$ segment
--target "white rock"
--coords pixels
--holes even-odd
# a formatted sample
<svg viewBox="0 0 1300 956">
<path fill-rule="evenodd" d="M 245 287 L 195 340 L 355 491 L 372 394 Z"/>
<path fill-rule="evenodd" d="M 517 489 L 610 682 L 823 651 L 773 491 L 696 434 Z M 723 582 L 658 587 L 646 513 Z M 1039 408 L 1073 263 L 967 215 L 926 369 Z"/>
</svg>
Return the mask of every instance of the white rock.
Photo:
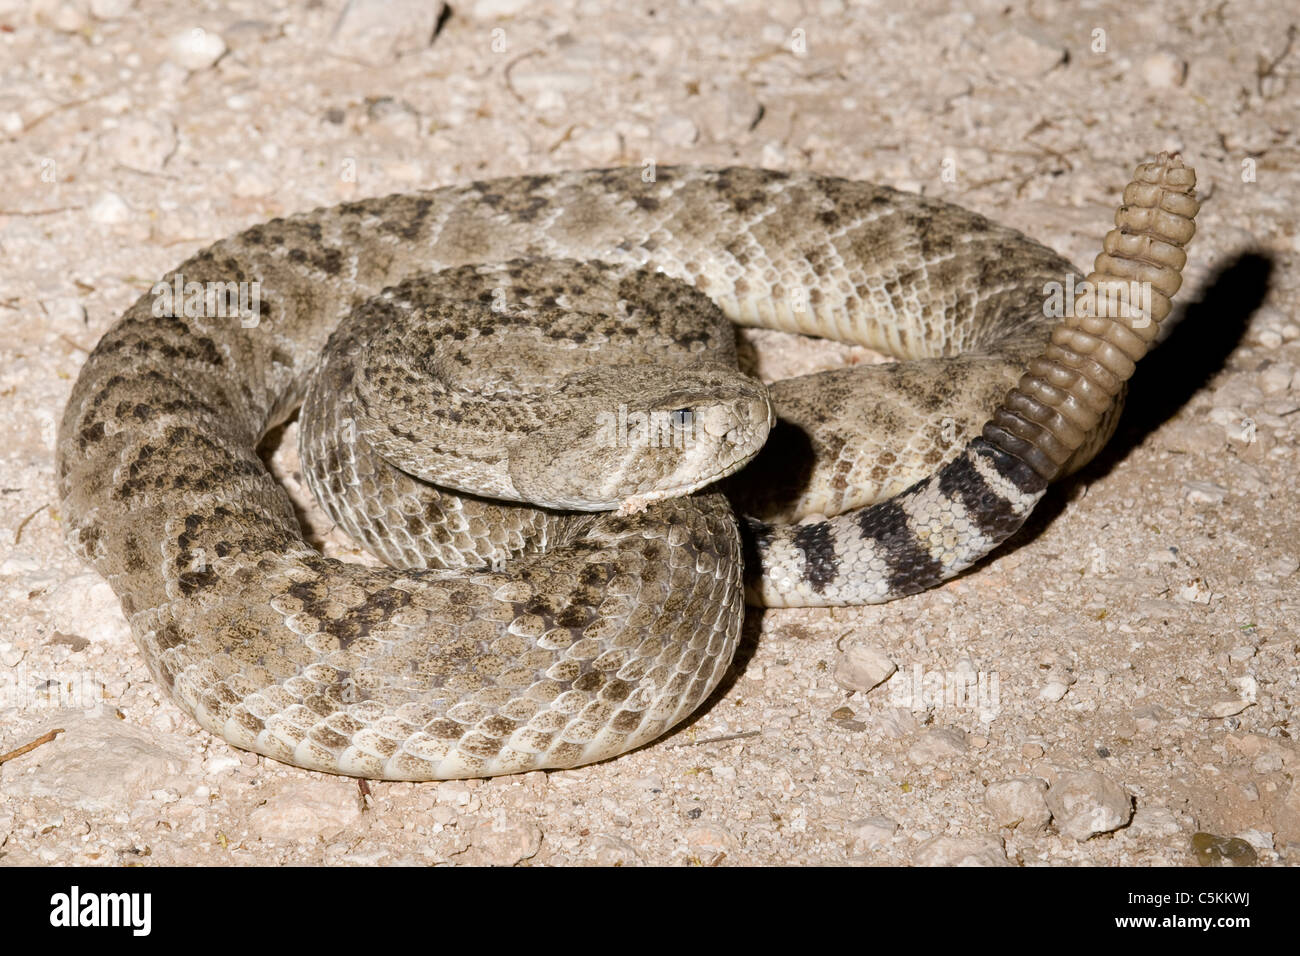
<svg viewBox="0 0 1300 956">
<path fill-rule="evenodd" d="M 242 765 L 239 758 L 230 754 L 218 754 L 207 759 L 203 765 L 203 774 L 213 776 L 230 772 L 239 769 Z"/>
<path fill-rule="evenodd" d="M 309 841 L 317 837 L 327 837 L 355 822 L 362 812 L 356 782 L 346 779 L 330 779 L 294 782 L 275 793 L 249 815 L 249 825 L 253 832 L 261 837 L 277 840 Z"/>
<path fill-rule="evenodd" d="M 441 0 L 348 0 L 335 24 L 329 46 L 336 53 L 374 65 L 382 65 L 404 54 L 421 51 L 429 47 L 433 40 L 436 27 L 445 5 Z"/>
<path fill-rule="evenodd" d="M 1130 827 L 1136 835 L 1152 837 L 1165 837 L 1177 834 L 1183 830 L 1171 810 L 1165 807 L 1144 807 L 1138 809 L 1133 815 Z"/>
<path fill-rule="evenodd" d="M 1271 395 L 1281 394 L 1292 387 L 1292 381 L 1297 373 L 1296 368 L 1288 363 L 1271 363 L 1259 376 L 1259 387 L 1264 394 Z"/>
<path fill-rule="evenodd" d="M 1283 760 L 1281 754 L 1274 751 L 1260 754 L 1254 761 L 1251 768 L 1258 774 L 1266 774 L 1279 771 L 1283 769 Z"/>
<path fill-rule="evenodd" d="M 1155 730 L 1167 715 L 1163 710 L 1156 705 L 1136 709 L 1133 714 L 1137 731 L 1144 733 L 1149 733 Z"/>
<path fill-rule="evenodd" d="M 532 0 L 476 0 L 470 10 L 470 16 L 476 20 L 493 19 L 513 16 L 527 9 Z"/>
<path fill-rule="evenodd" d="M 55 324 L 77 328 L 84 328 L 87 316 L 85 308 L 77 299 L 69 297 L 60 297 L 42 301 L 41 305 L 50 321 Z"/>
<path fill-rule="evenodd" d="M 1048 788 L 1046 782 L 1036 777 L 1016 777 L 990 784 L 985 792 L 985 803 L 1000 827 L 1018 827 L 1028 830 L 1039 830 L 1047 825 L 1052 817 L 1044 798 Z"/>
<path fill-rule="evenodd" d="M 670 146 L 687 146 L 695 142 L 699 136 L 699 131 L 694 122 L 688 117 L 667 117 L 659 123 L 656 129 L 657 141 Z"/>
<path fill-rule="evenodd" d="M 118 19 L 125 16 L 135 4 L 135 0 L 90 0 L 89 8 L 92 16 L 100 20 L 109 20 Z"/>
<path fill-rule="evenodd" d="M 387 97 L 372 102 L 367 109 L 367 117 L 370 122 L 381 127 L 386 131 L 401 138 L 414 139 L 419 135 L 420 122 L 418 114 L 408 102 Z"/>
<path fill-rule="evenodd" d="M 574 67 L 556 66 L 546 61 L 523 61 L 512 73 L 512 85 L 521 95 L 531 98 L 540 96 L 543 92 L 579 93 L 591 89 L 595 82 L 590 70 L 585 70 Z"/>
<path fill-rule="evenodd" d="M 103 147 L 111 157 L 123 166 L 145 172 L 160 172 L 177 147 L 175 128 L 169 119 L 152 121 L 137 117 L 130 117 L 122 120 L 118 127 L 107 132 L 101 141 Z"/>
<path fill-rule="evenodd" d="M 834 675 L 835 682 L 847 690 L 865 692 L 877 686 L 894 674 L 897 669 L 896 664 L 879 648 L 873 645 L 862 643 L 854 643 L 847 646 L 837 660 Z"/>
<path fill-rule="evenodd" d="M 130 209 L 120 196 L 112 192 L 105 192 L 99 196 L 89 209 L 89 216 L 92 221 L 103 224 L 115 224 L 127 221 L 131 216 Z"/>
<path fill-rule="evenodd" d="M 1051 70 L 1063 62 L 1066 57 L 1066 49 L 1058 43 L 1033 30 L 1024 29 L 1005 31 L 994 37 L 987 49 L 998 70 L 1011 75 L 1023 78 L 1036 77 Z"/>
<path fill-rule="evenodd" d="M 892 739 L 901 739 L 912 735 L 920 726 L 919 722 L 914 714 L 910 710 L 900 707 L 891 707 L 873 719 L 874 728 L 881 736 Z"/>
<path fill-rule="evenodd" d="M 22 661 L 26 654 L 23 649 L 6 640 L 0 639 L 0 664 L 6 668 L 16 668 Z"/>
<path fill-rule="evenodd" d="M 65 578 L 50 595 L 53 622 L 56 629 L 65 633 L 79 633 L 93 635 L 97 643 L 108 643 L 115 640 L 127 641 L 130 632 L 119 601 L 106 581 L 98 574 L 87 572 Z"/>
<path fill-rule="evenodd" d="M 737 779 L 737 771 L 735 767 L 727 765 L 719 765 L 711 768 L 711 774 L 714 779 L 725 784 L 734 784 Z"/>
<path fill-rule="evenodd" d="M 959 866 L 968 867 L 1009 866 L 1014 865 L 1007 859 L 1003 840 L 997 835 L 989 834 L 971 838 L 960 838 L 937 836 L 918 846 L 913 855 L 912 861 L 915 866 Z"/>
<path fill-rule="evenodd" d="M 1225 499 L 1228 489 L 1225 487 L 1209 481 L 1187 481 L 1183 483 L 1187 500 L 1194 503 L 1217 505 L 1222 503 Z"/>
<path fill-rule="evenodd" d="M 1058 680 L 1052 680 L 1045 684 L 1040 690 L 1038 696 L 1040 699 L 1051 702 L 1058 702 L 1064 697 L 1068 690 L 1068 683 Z"/>
<path fill-rule="evenodd" d="M 947 728 L 932 728 L 925 731 L 920 738 L 908 751 L 907 758 L 918 765 L 939 762 L 945 758 L 959 755 L 967 752 L 968 746 L 965 733 L 959 730 Z"/>
<path fill-rule="evenodd" d="M 112 717 L 86 717 L 75 711 L 61 711 L 48 725 L 65 729 L 62 735 L 24 756 L 22 766 L 4 769 L 5 796 L 56 797 L 62 805 L 97 812 L 116 811 L 177 778 L 185 770 L 186 760 L 180 751 L 160 744 L 161 736 Z"/>
<path fill-rule="evenodd" d="M 31 11 L 34 21 L 39 25 L 51 27 L 62 32 L 73 33 L 79 32 L 88 26 L 86 3 L 82 0 L 32 0 Z"/>
<path fill-rule="evenodd" d="M 597 128 L 588 131 L 572 140 L 574 147 L 583 157 L 592 162 L 611 162 L 617 160 L 622 152 L 622 140 L 612 128 Z"/>
<path fill-rule="evenodd" d="M 445 828 L 445 827 L 453 825 L 459 820 L 459 815 L 456 810 L 449 806 L 443 805 L 436 805 L 430 809 L 429 814 L 434 823 Z"/>
<path fill-rule="evenodd" d="M 609 834 L 596 834 L 587 845 L 588 858 L 593 865 L 606 867 L 617 866 L 632 866 L 641 865 L 642 861 L 634 848 L 628 843 Z"/>
<path fill-rule="evenodd" d="M 1252 701 L 1237 699 L 1217 702 L 1210 708 L 1208 715 L 1216 719 L 1221 719 L 1239 714 L 1249 707 L 1253 705 Z"/>
<path fill-rule="evenodd" d="M 167 44 L 167 55 L 169 60 L 176 65 L 192 72 L 210 68 L 227 51 L 226 43 L 219 33 L 204 28 L 199 25 L 172 35 Z"/>
<path fill-rule="evenodd" d="M 454 857 L 457 863 L 475 866 L 512 866 L 535 855 L 540 847 L 542 836 L 541 830 L 529 821 L 515 823 L 508 822 L 482 824 L 470 832 L 470 844 L 465 852 Z"/>
<path fill-rule="evenodd" d="M 469 803 L 471 795 L 464 781 L 453 780 L 440 782 L 437 786 L 437 790 L 435 799 L 440 803 L 463 807 Z"/>
<path fill-rule="evenodd" d="M 898 827 L 897 823 L 888 817 L 874 816 L 853 821 L 847 825 L 846 830 L 851 840 L 850 853 L 855 856 L 859 856 L 890 843 Z"/>
<path fill-rule="evenodd" d="M 1141 75 L 1148 86 L 1159 89 L 1181 86 L 1184 82 L 1187 74 L 1187 63 L 1175 53 L 1169 50 L 1159 50 L 1144 58 L 1140 67 Z"/>
<path fill-rule="evenodd" d="M 686 844 L 690 851 L 697 856 L 711 858 L 721 853 L 729 852 L 735 845 L 735 839 L 728 831 L 716 825 L 707 824 L 692 827 L 686 831 L 685 838 Z"/>
<path fill-rule="evenodd" d="M 1081 842 L 1101 833 L 1110 832 L 1128 823 L 1132 815 L 1132 798 L 1124 789 L 1101 774 L 1093 771 L 1062 773 L 1047 794 L 1047 804 L 1060 832 Z"/>
</svg>

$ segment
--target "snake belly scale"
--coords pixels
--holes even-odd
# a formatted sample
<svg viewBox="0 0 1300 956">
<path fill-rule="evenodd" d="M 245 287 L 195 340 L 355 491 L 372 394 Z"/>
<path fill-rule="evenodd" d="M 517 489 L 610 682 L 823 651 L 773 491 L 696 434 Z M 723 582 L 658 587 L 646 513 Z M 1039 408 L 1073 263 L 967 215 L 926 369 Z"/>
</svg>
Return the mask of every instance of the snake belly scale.
<svg viewBox="0 0 1300 956">
<path fill-rule="evenodd" d="M 1078 274 L 1053 251 L 971 212 L 932 199 L 816 174 L 709 168 L 610 169 L 504 179 L 356 202 L 260 224 L 197 253 L 162 281 L 259 284 L 257 323 L 139 300 L 105 334 L 81 370 L 60 425 L 57 475 L 70 542 L 114 587 L 153 677 L 204 727 L 235 745 L 305 768 L 391 780 L 481 776 L 590 763 L 654 740 L 706 699 L 731 661 L 747 599 L 770 606 L 875 603 L 932 586 L 971 565 L 1017 529 L 1052 479 L 1091 456 L 1113 428 L 1117 396 L 1170 309 L 1196 213 L 1193 171 L 1164 155 L 1137 170 L 1089 281 L 1154 289 L 1147 311 L 1044 319 L 1044 288 Z M 737 374 L 729 322 L 818 335 L 881 349 L 901 362 L 760 386 Z M 304 403 L 301 438 L 307 480 L 337 521 L 393 566 L 372 569 L 325 558 L 305 541 L 290 503 L 257 454 L 260 439 Z M 693 428 L 693 442 L 668 443 L 649 458 L 591 429 L 626 420 L 628 410 Z M 611 373 L 602 362 L 626 344 L 635 348 Z M 568 363 L 558 385 L 544 383 L 550 364 Z"/>
</svg>

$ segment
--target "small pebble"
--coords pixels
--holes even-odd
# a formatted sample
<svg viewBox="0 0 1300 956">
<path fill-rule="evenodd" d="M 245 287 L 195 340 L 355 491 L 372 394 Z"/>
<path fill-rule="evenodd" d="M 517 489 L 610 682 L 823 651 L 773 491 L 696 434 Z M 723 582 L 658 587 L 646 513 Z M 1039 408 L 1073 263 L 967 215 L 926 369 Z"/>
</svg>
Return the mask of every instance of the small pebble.
<svg viewBox="0 0 1300 956">
<path fill-rule="evenodd" d="M 850 853 L 856 857 L 889 844 L 898 827 L 897 823 L 888 817 L 874 816 L 853 821 L 848 824 L 846 830 L 851 839 Z"/>
<path fill-rule="evenodd" d="M 964 732 L 947 728 L 932 728 L 921 734 L 920 738 L 908 751 L 908 759 L 914 763 L 921 765 L 939 762 L 945 758 L 967 753 L 968 747 Z"/>
<path fill-rule="evenodd" d="M 404 54 L 428 49 L 434 38 L 434 33 L 445 4 L 431 0 L 348 0 L 335 23 L 330 41 L 330 49 L 337 54 L 359 60 L 378 67 Z"/>
<path fill-rule="evenodd" d="M 1035 78 L 1055 68 L 1066 59 L 1066 49 L 1057 42 L 1036 31 L 1028 30 L 1015 30 L 1000 33 L 989 42 L 986 48 L 996 68 L 1002 72 L 1025 79 Z"/>
<path fill-rule="evenodd" d="M 41 305 L 51 322 L 58 325 L 71 326 L 78 329 L 85 326 L 87 315 L 85 308 L 78 300 L 70 297 L 60 297 L 42 301 Z"/>
<path fill-rule="evenodd" d="M 1124 789 L 1101 774 L 1093 771 L 1063 773 L 1047 793 L 1047 804 L 1060 832 L 1081 842 L 1101 833 L 1110 832 L 1128 823 L 1132 815 L 1132 798 Z"/>
<path fill-rule="evenodd" d="M 106 133 L 102 139 L 103 147 L 118 163 L 131 169 L 146 172 L 160 172 L 177 147 L 176 131 L 169 119 L 153 121 L 137 117 L 125 118 L 116 128 Z"/>
<path fill-rule="evenodd" d="M 101 21 L 117 19 L 126 15 L 134 5 L 135 0 L 90 0 L 89 7 L 92 16 Z"/>
<path fill-rule="evenodd" d="M 640 865 L 642 861 L 632 845 L 609 834 L 596 834 L 588 843 L 589 858 L 594 865 L 605 867 L 619 867 Z"/>
<path fill-rule="evenodd" d="M 1262 392 L 1267 395 L 1277 395 L 1288 391 L 1292 386 L 1292 382 L 1297 373 L 1296 368 L 1288 363 L 1276 362 L 1270 364 L 1259 376 L 1259 386 Z"/>
<path fill-rule="evenodd" d="M 51 27 L 61 32 L 72 33 L 81 32 L 89 25 L 81 5 L 70 0 L 37 0 L 33 5 L 33 16 L 37 23 Z"/>
<path fill-rule="evenodd" d="M 356 821 L 362 812 L 352 781 L 331 779 L 302 781 L 288 784 L 249 814 L 249 825 L 260 837 L 290 841 L 308 840 L 333 834 Z"/>
<path fill-rule="evenodd" d="M 937 836 L 918 846 L 913 854 L 912 861 L 915 866 L 958 866 L 981 867 L 1014 865 L 1007 859 L 1003 840 L 997 835 L 990 834 L 971 838 L 960 838 Z"/>
<path fill-rule="evenodd" d="M 1168 50 L 1160 50 L 1145 57 L 1140 66 L 1141 74 L 1147 85 L 1153 88 L 1162 89 L 1183 85 L 1186 78 L 1188 66 L 1186 62 L 1176 54 Z"/>
<path fill-rule="evenodd" d="M 219 33 L 196 26 L 173 35 L 167 42 L 167 56 L 172 63 L 192 72 L 206 69 L 214 65 L 226 51 L 226 44 Z"/>
<path fill-rule="evenodd" d="M 526 9 L 532 0 L 475 0 L 470 9 L 470 15 L 475 19 L 481 20 L 507 17 L 516 15 Z"/>
<path fill-rule="evenodd" d="M 131 216 L 130 209 L 120 196 L 112 192 L 105 192 L 90 207 L 89 216 L 92 221 L 103 224 L 117 224 L 128 220 Z"/>
<path fill-rule="evenodd" d="M 1165 837 L 1174 835 L 1181 832 L 1181 827 L 1171 810 L 1165 807 L 1143 807 L 1134 812 L 1130 826 L 1135 835 L 1153 837 Z"/>
<path fill-rule="evenodd" d="M 873 645 L 864 643 L 854 643 L 847 646 L 836 661 L 834 680 L 842 687 L 850 691 L 866 692 L 882 683 L 896 672 L 897 666 L 881 649 Z"/>
<path fill-rule="evenodd" d="M 449 826 L 456 822 L 459 818 L 459 814 L 450 806 L 438 804 L 430 809 L 429 814 L 434 823 L 444 827 Z"/>
<path fill-rule="evenodd" d="M 1258 774 L 1265 774 L 1277 772 L 1283 770 L 1283 760 L 1280 754 L 1276 752 L 1267 752 L 1259 755 L 1254 761 L 1251 768 Z"/>
<path fill-rule="evenodd" d="M 1222 504 L 1226 496 L 1228 489 L 1220 485 L 1206 481 L 1188 481 L 1183 483 L 1186 493 L 1186 499 L 1194 503 L 1216 505 Z"/>
<path fill-rule="evenodd" d="M 735 846 L 735 838 L 723 828 L 713 825 L 700 825 L 691 828 L 685 832 L 685 840 L 687 845 L 693 853 L 697 855 L 711 857 L 727 852 Z"/>
<path fill-rule="evenodd" d="M 1244 839 L 1219 836 L 1203 831 L 1193 835 L 1191 842 L 1192 853 L 1199 865 L 1209 867 L 1228 867 L 1253 866 L 1259 861 L 1255 849 Z"/>
<path fill-rule="evenodd" d="M 1065 682 L 1057 680 L 1053 680 L 1044 685 L 1040 690 L 1038 695 L 1040 699 L 1051 702 L 1055 702 L 1059 701 L 1064 697 L 1068 690 L 1068 686 Z"/>
<path fill-rule="evenodd" d="M 669 117 L 661 121 L 656 128 L 657 139 L 666 145 L 680 147 L 689 146 L 699 138 L 699 131 L 694 122 L 686 117 Z"/>
<path fill-rule="evenodd" d="M 1028 830 L 1039 830 L 1047 826 L 1051 817 L 1045 798 L 1047 784 L 1037 777 L 1017 777 L 991 784 L 985 791 L 985 803 L 1000 827 L 1018 827 Z"/>
<path fill-rule="evenodd" d="M 542 836 L 540 829 L 531 822 L 497 823 L 485 821 L 470 832 L 470 846 L 465 853 L 454 858 L 457 863 L 473 866 L 513 866 L 535 855 L 540 847 Z"/>
</svg>

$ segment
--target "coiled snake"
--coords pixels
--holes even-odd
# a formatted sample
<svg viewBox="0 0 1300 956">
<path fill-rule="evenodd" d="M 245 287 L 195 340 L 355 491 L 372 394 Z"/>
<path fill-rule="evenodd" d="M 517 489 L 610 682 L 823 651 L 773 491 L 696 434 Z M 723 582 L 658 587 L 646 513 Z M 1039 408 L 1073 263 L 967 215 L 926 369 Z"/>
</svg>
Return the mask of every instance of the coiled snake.
<svg viewBox="0 0 1300 956">
<path fill-rule="evenodd" d="M 1139 282 L 1152 291 L 1149 310 L 1113 318 L 1067 308 L 1064 320 L 1045 317 L 1049 289 L 1080 281 L 1070 264 L 1022 235 L 955 206 L 881 187 L 804 173 L 702 168 L 612 169 L 506 179 L 349 203 L 259 225 L 197 253 L 140 300 L 104 335 L 79 374 L 60 428 L 57 476 L 71 543 L 114 587 L 153 677 L 203 726 L 234 744 L 301 767 L 376 778 L 421 779 L 491 775 L 592 762 L 652 741 L 702 703 L 730 664 L 745 600 L 775 606 L 880 602 L 929 587 L 972 565 L 1020 526 L 1050 480 L 1093 454 L 1113 425 L 1112 403 L 1169 311 L 1197 208 L 1192 170 L 1165 156 L 1138 169 L 1090 279 L 1098 290 Z M 730 322 L 820 335 L 874 347 L 906 361 L 763 386 L 737 373 Z M 260 438 L 304 402 L 300 443 L 308 481 L 338 522 L 395 567 L 370 569 L 325 558 L 305 542 L 289 500 L 257 456 Z M 161 292 L 254 287 L 257 314 L 237 316 Z M 726 485 L 750 516 L 738 525 L 727 496 L 703 485 L 734 472 L 756 453 L 774 422 L 772 447 Z"/>
</svg>

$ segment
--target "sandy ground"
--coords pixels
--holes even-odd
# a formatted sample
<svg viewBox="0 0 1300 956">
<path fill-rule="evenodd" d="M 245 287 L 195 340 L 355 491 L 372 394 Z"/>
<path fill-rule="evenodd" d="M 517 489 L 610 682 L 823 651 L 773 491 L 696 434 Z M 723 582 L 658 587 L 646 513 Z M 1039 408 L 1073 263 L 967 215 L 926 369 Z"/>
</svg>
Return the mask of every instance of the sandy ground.
<svg viewBox="0 0 1300 956">
<path fill-rule="evenodd" d="M 1299 519 L 1296 514 L 1300 344 L 1296 305 L 1299 50 L 1283 3 L 1172 1 L 1135 11 L 1133 3 L 981 2 L 958 14 L 939 3 L 846 3 L 841 0 L 621 4 L 464 0 L 433 32 L 435 3 L 396 3 L 367 34 L 363 2 L 340 24 L 340 2 L 0 1 L 0 535 L 0 754 L 61 728 L 58 738 L 0 765 L 0 863 L 876 864 L 954 862 L 1119 865 L 1300 862 L 1300 752 L 1296 745 Z M 923 190 L 1010 223 L 1087 265 L 1134 165 L 1159 149 L 1180 149 L 1198 171 L 1204 203 L 1184 285 L 1187 320 L 1141 372 L 1119 435 L 1095 465 L 1054 489 L 1026 530 L 976 571 L 927 594 L 875 608 L 755 613 L 732 672 L 705 709 L 665 739 L 617 760 L 572 771 L 446 784 L 373 784 L 309 773 L 235 751 L 197 728 L 150 681 L 109 588 L 65 549 L 51 463 L 57 420 L 86 351 L 153 278 L 212 240 L 275 215 L 359 197 L 496 175 L 626 163 L 727 163 L 810 169 Z M 835 679 L 860 647 L 875 647 L 899 668 L 890 684 L 854 694 Z"/>
</svg>

